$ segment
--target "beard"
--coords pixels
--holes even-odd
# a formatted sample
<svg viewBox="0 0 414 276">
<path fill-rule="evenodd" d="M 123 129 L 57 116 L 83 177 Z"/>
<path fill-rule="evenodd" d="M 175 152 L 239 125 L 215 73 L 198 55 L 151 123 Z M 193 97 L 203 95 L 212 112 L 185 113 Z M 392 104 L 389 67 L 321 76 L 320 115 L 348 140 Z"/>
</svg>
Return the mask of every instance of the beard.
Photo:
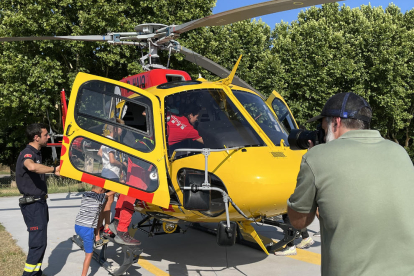
<svg viewBox="0 0 414 276">
<path fill-rule="evenodd" d="M 327 144 L 329 142 L 335 140 L 335 138 L 333 132 L 333 122 L 330 122 L 328 126 L 328 129 L 327 134 L 325 140 Z"/>
</svg>

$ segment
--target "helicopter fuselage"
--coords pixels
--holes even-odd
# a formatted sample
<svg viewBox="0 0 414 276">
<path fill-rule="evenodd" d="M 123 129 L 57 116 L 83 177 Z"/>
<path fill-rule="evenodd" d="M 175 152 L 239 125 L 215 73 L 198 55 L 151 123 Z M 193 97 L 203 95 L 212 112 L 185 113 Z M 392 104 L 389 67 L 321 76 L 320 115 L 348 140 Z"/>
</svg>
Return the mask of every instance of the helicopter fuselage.
<svg viewBox="0 0 414 276">
<path fill-rule="evenodd" d="M 168 99 L 175 98 L 180 101 L 177 95 L 188 93 L 201 93 L 205 91 L 222 91 L 229 99 L 224 99 L 222 94 L 222 100 L 231 100 L 242 115 L 264 143 L 260 145 L 236 145 L 242 147 L 237 150 L 233 150 L 218 152 L 211 152 L 208 158 L 208 171 L 215 176 L 219 187 L 224 187 L 231 198 L 248 217 L 272 217 L 286 212 L 286 201 L 293 192 L 303 151 L 294 151 L 290 150 L 285 140 L 275 144 L 266 134 L 257 122 L 234 95 L 233 90 L 243 93 L 249 93 L 259 100 L 259 96 L 250 90 L 232 85 L 228 86 L 200 79 L 199 83 L 191 85 L 178 85 L 167 89 L 154 86 L 145 90 L 159 98 L 162 114 L 162 122 L 168 121 L 168 110 L 173 109 L 167 105 L 175 105 Z M 163 208 L 144 201 L 139 201 L 135 209 L 142 213 L 147 213 L 163 221 L 176 222 L 180 221 L 203 222 L 217 222 L 225 219 L 224 205 L 218 193 L 213 192 L 210 204 L 211 208 L 207 211 L 186 210 L 183 205 L 184 198 L 182 189 L 186 182 L 182 178 L 183 170 L 188 172 L 204 173 L 205 165 L 205 157 L 201 154 L 190 154 L 172 159 L 167 137 L 165 137 L 164 142 L 167 169 L 171 183 L 176 194 L 172 199 L 168 208 Z M 204 107 L 199 118 L 199 128 L 207 123 L 214 125 L 214 120 L 211 115 L 203 117 L 208 111 L 209 107 Z M 230 219 L 234 221 L 240 221 L 246 219 L 234 209 L 230 207 Z M 208 138 L 204 137 L 205 145 L 191 143 L 199 148 L 208 145 Z M 168 134 L 167 124 L 164 124 L 164 133 Z M 213 180 L 210 185 L 216 186 Z M 227 148 L 224 143 L 221 148 Z"/>
</svg>

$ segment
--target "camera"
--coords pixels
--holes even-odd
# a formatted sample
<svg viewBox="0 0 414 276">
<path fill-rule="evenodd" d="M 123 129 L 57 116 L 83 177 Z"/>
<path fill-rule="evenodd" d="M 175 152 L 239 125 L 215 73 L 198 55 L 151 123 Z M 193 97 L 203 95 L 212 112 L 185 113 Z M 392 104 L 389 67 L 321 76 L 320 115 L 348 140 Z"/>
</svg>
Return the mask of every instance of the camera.
<svg viewBox="0 0 414 276">
<path fill-rule="evenodd" d="M 317 130 L 311 131 L 304 129 L 292 129 L 288 137 L 288 141 L 291 150 L 301 150 L 308 149 L 310 145 L 308 141 L 308 139 L 312 141 L 314 145 L 319 145 L 317 144 L 325 143 L 325 132 L 322 128 L 320 123 L 317 128 Z"/>
</svg>

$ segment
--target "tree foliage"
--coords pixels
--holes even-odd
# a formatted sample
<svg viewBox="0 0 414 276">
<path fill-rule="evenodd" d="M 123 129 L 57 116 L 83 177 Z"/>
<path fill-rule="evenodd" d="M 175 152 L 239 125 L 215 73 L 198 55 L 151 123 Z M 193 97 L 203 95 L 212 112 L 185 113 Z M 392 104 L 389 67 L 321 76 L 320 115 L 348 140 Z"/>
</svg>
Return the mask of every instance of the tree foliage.
<svg viewBox="0 0 414 276">
<path fill-rule="evenodd" d="M 263 22 L 246 20 L 222 27 L 199 28 L 184 34 L 178 39 L 181 44 L 231 70 L 240 54 L 244 54 L 236 74 L 267 96 L 275 89 L 285 97 L 299 123 L 303 123 L 309 118 L 320 112 L 327 99 L 334 94 L 343 91 L 352 91 L 366 98 L 372 106 L 374 113 L 372 128 L 379 129 L 383 136 L 399 143 L 414 157 L 413 135 L 414 131 L 412 120 L 414 109 L 413 84 L 414 9 L 404 14 L 393 3 L 385 9 L 368 6 L 353 9 L 335 4 L 327 4 L 319 8 L 313 7 L 301 12 L 295 22 L 277 24 L 273 30 Z M 84 72 L 114 79 L 118 79 L 141 72 L 139 61 L 141 50 L 131 46 L 110 45 L 105 43 L 70 41 L 31 41 L 33 42 L 0 43 L 0 112 L 5 115 L 0 118 L 0 163 L 12 165 L 17 157 L 18 152 L 24 144 L 24 128 L 28 123 L 46 121 L 47 110 L 51 118 L 52 126 L 58 132 L 62 132 L 59 112 L 59 91 L 64 88 L 69 92 L 77 72 Z M 84 35 L 132 31 L 136 25 L 146 23 L 179 24 L 209 15 L 216 0 L 178 0 L 174 1 L 126 0 L 42 0 L 34 2 L 27 0 L 1 0 L 0 5 L 0 37 L 25 36 Z M 195 79 L 200 72 L 204 78 L 215 80 L 219 78 L 195 65 L 185 61 L 179 53 L 171 58 L 171 68 L 188 71 Z M 166 59 L 166 52 L 160 55 Z"/>
<path fill-rule="evenodd" d="M 278 89 L 287 100 L 298 121 L 303 122 L 320 112 L 327 99 L 336 93 L 352 91 L 367 99 L 373 110 L 372 128 L 379 130 L 384 137 L 399 143 L 406 148 L 413 158 L 414 154 L 413 140 L 414 130 L 412 122 L 414 107 L 414 52 L 413 9 L 403 15 L 398 7 L 392 4 L 384 10 L 380 7 L 363 6 L 354 9 L 334 3 L 323 5 L 321 9 L 313 7 L 299 14 L 298 19 L 289 25 L 285 23 L 277 24 L 272 34 L 272 53 L 279 58 L 284 72 L 279 76 L 283 83 Z"/>
<path fill-rule="evenodd" d="M 33 122 L 47 122 L 47 111 L 50 115 L 52 127 L 62 134 L 61 123 L 59 119 L 59 91 L 65 87 L 68 95 L 77 72 L 84 72 L 119 80 L 124 77 L 138 73 L 142 70 L 138 62 L 141 55 L 141 50 L 130 46 L 115 46 L 105 43 L 70 41 L 28 41 L 26 42 L 8 42 L 0 43 L 0 113 L 4 115 L 0 117 L 0 163 L 14 165 L 19 151 L 26 142 L 24 136 L 24 127 Z M 0 37 L 75 35 L 105 34 L 112 31 L 128 32 L 133 31 L 136 25 L 146 23 L 179 24 L 209 15 L 215 4 L 215 0 L 177 0 L 173 1 L 131 0 L 41 0 L 37 1 L 25 0 L 1 0 L 0 5 Z"/>
</svg>

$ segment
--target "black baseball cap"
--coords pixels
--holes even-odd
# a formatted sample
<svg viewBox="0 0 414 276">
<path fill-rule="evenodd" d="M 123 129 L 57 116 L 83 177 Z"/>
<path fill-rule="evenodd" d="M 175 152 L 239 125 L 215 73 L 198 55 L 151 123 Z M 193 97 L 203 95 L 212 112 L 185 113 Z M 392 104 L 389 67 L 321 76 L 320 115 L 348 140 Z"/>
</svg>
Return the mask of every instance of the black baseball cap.
<svg viewBox="0 0 414 276">
<path fill-rule="evenodd" d="M 339 117 L 345 119 L 356 119 L 364 121 L 369 123 L 371 120 L 371 116 L 361 115 L 361 109 L 366 107 L 372 110 L 370 106 L 365 99 L 359 96 L 352 92 L 347 92 L 345 93 L 339 93 L 329 98 L 322 110 L 321 114 L 308 120 L 307 122 L 312 122 L 321 119 L 325 117 Z"/>
</svg>

